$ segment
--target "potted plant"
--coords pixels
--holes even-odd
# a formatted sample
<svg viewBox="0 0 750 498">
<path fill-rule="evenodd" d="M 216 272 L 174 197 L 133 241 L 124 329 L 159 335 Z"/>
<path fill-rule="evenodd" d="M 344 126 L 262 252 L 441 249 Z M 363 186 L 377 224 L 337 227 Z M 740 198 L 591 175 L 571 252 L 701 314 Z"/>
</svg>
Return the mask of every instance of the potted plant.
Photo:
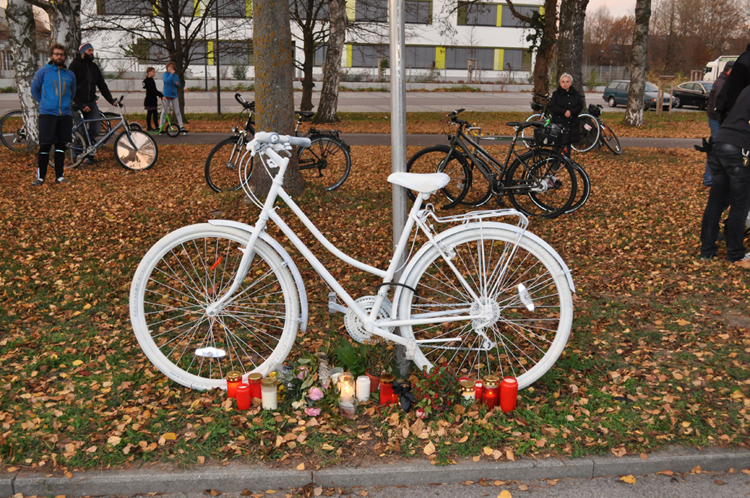
<svg viewBox="0 0 750 498">
<path fill-rule="evenodd" d="M 392 373 L 392 364 L 395 358 L 393 345 L 384 341 L 380 342 L 375 340 L 370 343 L 368 353 L 366 357 L 366 370 L 365 374 L 370 378 L 371 393 L 379 390 L 380 378 L 382 373 Z"/>
</svg>

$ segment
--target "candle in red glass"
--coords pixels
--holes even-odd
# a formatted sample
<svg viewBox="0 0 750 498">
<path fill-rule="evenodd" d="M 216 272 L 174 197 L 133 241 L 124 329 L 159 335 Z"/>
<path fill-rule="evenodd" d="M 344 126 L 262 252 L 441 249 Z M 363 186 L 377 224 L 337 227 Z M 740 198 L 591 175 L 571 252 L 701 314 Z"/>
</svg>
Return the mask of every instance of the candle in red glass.
<svg viewBox="0 0 750 498">
<path fill-rule="evenodd" d="M 256 399 L 261 400 L 261 388 L 262 374 L 258 373 L 253 373 L 248 375 L 248 383 L 250 388 L 250 392 L 251 400 Z"/>
<path fill-rule="evenodd" d="M 498 384 L 499 378 L 495 376 L 488 376 L 484 379 L 483 394 L 483 401 L 488 410 L 498 406 L 499 402 L 499 398 L 500 394 Z"/>
<path fill-rule="evenodd" d="M 392 402 L 393 392 L 393 386 L 392 384 L 395 379 L 394 375 L 386 373 L 381 376 L 380 383 L 380 405 L 384 405 L 388 404 Z"/>
<path fill-rule="evenodd" d="M 483 391 L 483 384 L 481 379 L 477 379 L 475 382 L 475 401 L 479 401 L 482 399 Z"/>
<path fill-rule="evenodd" d="M 516 379 L 512 377 L 507 377 L 502 380 L 500 388 L 500 405 L 504 413 L 516 409 L 517 401 L 518 383 Z"/>
<path fill-rule="evenodd" d="M 229 398 L 236 398 L 236 390 L 238 386 L 242 383 L 241 376 L 238 372 L 231 371 L 227 373 L 226 379 L 227 385 L 227 394 Z"/>
<path fill-rule="evenodd" d="M 242 383 L 238 386 L 236 390 L 236 394 L 237 410 L 247 410 L 251 407 L 250 385 Z"/>
</svg>

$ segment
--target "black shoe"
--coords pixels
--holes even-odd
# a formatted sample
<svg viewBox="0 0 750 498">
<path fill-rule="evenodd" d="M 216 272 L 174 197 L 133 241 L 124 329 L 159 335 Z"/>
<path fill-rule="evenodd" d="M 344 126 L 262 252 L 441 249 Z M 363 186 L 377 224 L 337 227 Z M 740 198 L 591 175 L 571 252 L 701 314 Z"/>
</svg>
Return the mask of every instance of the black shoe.
<svg viewBox="0 0 750 498">
<path fill-rule="evenodd" d="M 716 258 L 717 254 L 716 253 L 712 253 L 707 255 L 701 254 L 700 259 L 703 260 L 711 260 L 715 258 Z"/>
<path fill-rule="evenodd" d="M 55 180 L 55 184 L 68 184 L 69 186 L 69 183 L 64 177 L 60 177 Z"/>
<path fill-rule="evenodd" d="M 31 185 L 34 186 L 39 186 L 43 185 L 44 181 L 44 179 L 38 178 L 34 180 Z"/>
<path fill-rule="evenodd" d="M 181 128 L 179 132 L 181 134 L 185 135 L 189 133 L 187 129 Z"/>
</svg>

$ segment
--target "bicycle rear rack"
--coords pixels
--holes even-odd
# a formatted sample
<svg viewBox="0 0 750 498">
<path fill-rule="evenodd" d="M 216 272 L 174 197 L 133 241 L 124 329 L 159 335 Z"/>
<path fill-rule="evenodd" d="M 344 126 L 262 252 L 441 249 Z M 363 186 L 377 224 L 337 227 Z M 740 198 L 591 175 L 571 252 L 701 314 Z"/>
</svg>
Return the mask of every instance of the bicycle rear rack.
<svg viewBox="0 0 750 498">
<path fill-rule="evenodd" d="M 528 218 L 522 213 L 514 209 L 487 210 L 479 211 L 474 211 L 467 213 L 457 215 L 442 217 L 437 217 L 434 212 L 433 204 L 429 204 L 425 209 L 421 210 L 418 215 L 420 219 L 424 222 L 429 216 L 435 221 L 439 223 L 457 223 L 464 224 L 478 222 L 487 219 L 505 217 L 518 217 L 517 226 L 525 231 L 529 223 Z"/>
</svg>

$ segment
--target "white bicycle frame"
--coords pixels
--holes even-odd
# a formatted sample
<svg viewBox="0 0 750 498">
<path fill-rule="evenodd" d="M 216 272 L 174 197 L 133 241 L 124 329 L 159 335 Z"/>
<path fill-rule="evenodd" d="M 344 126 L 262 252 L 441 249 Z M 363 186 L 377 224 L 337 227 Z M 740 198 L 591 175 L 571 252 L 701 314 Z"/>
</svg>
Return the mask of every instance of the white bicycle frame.
<svg viewBox="0 0 750 498">
<path fill-rule="evenodd" d="M 251 232 L 235 277 L 227 292 L 207 308 L 208 316 L 216 316 L 223 307 L 229 304 L 244 279 L 252 261 L 254 246 L 265 230 L 268 220 L 273 221 L 336 294 L 361 321 L 365 331 L 406 347 L 406 357 L 412 360 L 418 344 L 460 341 L 459 337 L 451 338 L 418 340 L 405 338 L 386 330 L 393 327 L 475 320 L 490 322 L 492 313 L 488 311 L 478 314 L 471 315 L 468 309 L 419 315 L 423 318 L 403 319 L 377 319 L 403 255 L 408 245 L 410 234 L 416 224 L 429 240 L 424 244 L 430 244 L 436 249 L 455 274 L 466 292 L 476 301 L 480 299 L 452 262 L 451 257 L 435 238 L 435 233 L 425 221 L 426 213 L 419 214 L 422 203 L 434 192 L 422 193 L 416 198 L 387 270 L 382 270 L 354 259 L 337 248 L 322 234 L 283 188 L 283 178 L 290 159 L 279 155 L 277 149 L 290 153 L 292 144 L 309 144 L 309 139 L 259 132 L 247 146 L 254 156 L 257 151 L 266 156 L 267 166 L 278 168 L 256 224 L 251 227 Z M 276 212 L 274 207 L 277 197 L 281 198 L 322 245 L 338 258 L 354 267 L 383 279 L 383 285 L 379 287 L 375 301 L 369 313 L 360 306 Z M 517 232 L 518 241 L 525 235 L 525 228 L 508 226 Z M 484 346 L 488 348 L 494 346 L 482 331 L 477 331 L 486 341 Z M 272 140 L 274 136 L 287 142 L 271 145 L 265 142 Z M 561 259 L 561 264 L 572 284 L 569 271 Z M 513 214 L 523 215 L 512 210 L 507 210 Z"/>
</svg>

